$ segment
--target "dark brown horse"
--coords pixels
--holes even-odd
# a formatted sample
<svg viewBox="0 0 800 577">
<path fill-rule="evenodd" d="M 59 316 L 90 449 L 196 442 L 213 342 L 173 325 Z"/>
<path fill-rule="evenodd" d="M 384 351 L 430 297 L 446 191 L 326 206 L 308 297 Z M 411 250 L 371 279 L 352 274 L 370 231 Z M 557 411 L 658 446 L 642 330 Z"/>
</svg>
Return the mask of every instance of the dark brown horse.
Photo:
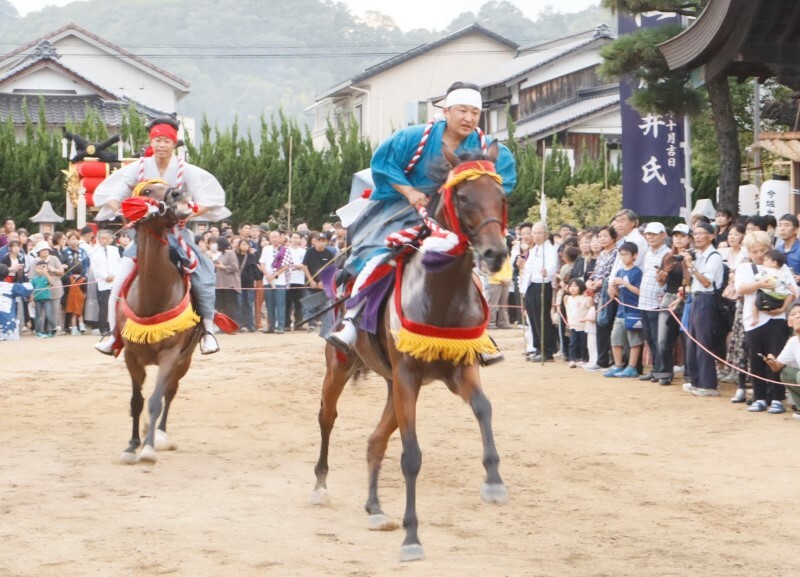
<svg viewBox="0 0 800 577">
<path fill-rule="evenodd" d="M 139 460 L 149 462 L 157 461 L 155 449 L 175 448 L 167 440 L 166 423 L 171 403 L 178 389 L 179 381 L 189 369 L 193 352 L 201 336 L 201 331 L 195 314 L 190 310 L 182 313 L 183 324 L 167 320 L 184 305 L 192 306 L 188 296 L 188 285 L 170 258 L 167 232 L 182 219 L 192 214 L 188 193 L 161 183 L 146 185 L 140 195 L 154 206 L 153 212 L 136 222 L 137 268 L 135 275 L 122 292 L 117 324 L 123 336 L 125 361 L 132 380 L 131 414 L 133 423 L 131 441 L 122 454 L 123 463 L 133 463 L 137 461 L 136 452 L 140 445 L 139 420 L 144 404 L 142 390 L 146 365 L 157 365 L 158 369 L 154 391 L 149 400 L 149 425 Z M 159 336 L 145 334 L 159 327 L 165 328 Z M 139 328 L 139 335 L 132 336 L 134 326 Z M 157 431 L 154 427 L 161 416 Z"/>
<path fill-rule="evenodd" d="M 416 402 L 422 386 L 434 380 L 442 380 L 451 391 L 469 403 L 479 423 L 483 444 L 483 462 L 487 475 L 480 494 L 485 502 L 506 503 L 509 496 L 498 472 L 499 457 L 495 447 L 491 423 L 492 406 L 482 390 L 478 359 L 468 364 L 442 360 L 427 362 L 398 351 L 393 334 L 397 332 L 401 320 L 390 297 L 382 309 L 377 336 L 361 330 L 353 354 L 346 358 L 329 344 L 326 349 L 327 372 L 324 379 L 319 418 L 321 437 L 320 455 L 315 470 L 317 480 L 311 502 L 319 505 L 328 503 L 327 486 L 329 440 L 337 414 L 337 402 L 345 385 L 356 370 L 365 365 L 386 379 L 388 390 L 387 400 L 379 424 L 369 439 L 367 455 L 369 480 L 369 490 L 365 508 L 369 515 L 369 528 L 375 530 L 393 529 L 397 526 L 383 514 L 378 495 L 378 476 L 390 436 L 399 427 L 402 443 L 401 466 L 406 486 L 406 506 L 403 521 L 405 536 L 400 557 L 402 561 L 422 559 L 424 555 L 418 536 L 418 521 L 416 511 L 416 480 L 421 467 L 421 453 L 416 432 Z M 467 250 L 443 270 L 434 273 L 426 269 L 419 255 L 412 256 L 406 262 L 401 282 L 401 309 L 408 320 L 447 329 L 480 326 L 486 319 L 484 303 L 473 277 L 473 251 Z M 507 257 L 505 230 L 506 199 L 502 187 L 488 174 L 455 185 L 450 202 L 440 202 L 432 209 L 435 220 L 450 230 L 461 230 L 492 272 L 498 272 Z M 446 161 L 454 168 L 461 164 L 461 160 L 445 150 Z M 491 146 L 487 159 L 493 162 L 497 155 L 497 146 Z"/>
</svg>

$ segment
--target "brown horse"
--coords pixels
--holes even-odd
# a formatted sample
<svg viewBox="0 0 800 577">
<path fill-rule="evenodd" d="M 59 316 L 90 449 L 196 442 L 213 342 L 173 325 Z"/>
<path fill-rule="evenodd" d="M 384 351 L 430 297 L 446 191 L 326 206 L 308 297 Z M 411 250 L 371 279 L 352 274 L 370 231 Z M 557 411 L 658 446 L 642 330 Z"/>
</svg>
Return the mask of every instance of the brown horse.
<svg viewBox="0 0 800 577">
<path fill-rule="evenodd" d="M 189 288 L 175 265 L 170 260 L 167 232 L 182 219 L 192 214 L 188 194 L 184 191 L 159 183 L 146 185 L 140 195 L 156 207 L 154 212 L 140 219 L 135 225 L 137 236 L 137 270 L 122 291 L 117 324 L 123 336 L 125 361 L 132 380 L 131 413 L 133 424 L 131 441 L 120 457 L 126 463 L 136 463 L 136 451 L 140 444 L 139 421 L 144 403 L 142 391 L 146 365 L 158 365 L 158 371 L 154 390 L 149 400 L 149 425 L 139 460 L 149 462 L 157 461 L 155 449 L 175 448 L 167 440 L 166 423 L 171 403 L 178 389 L 179 381 L 189 369 L 193 352 L 202 334 L 193 311 L 187 311 L 194 322 L 184 320 L 183 325 L 189 327 L 176 332 L 169 330 L 160 336 L 158 342 L 152 342 L 155 338 L 135 338 L 130 336 L 130 330 L 134 325 L 146 330 L 152 326 L 164 327 L 165 323 L 150 325 L 141 324 L 148 320 L 157 321 L 169 316 L 183 304 L 192 305 L 187 301 Z M 162 412 L 162 398 L 165 402 L 157 433 L 154 426 Z"/>
<path fill-rule="evenodd" d="M 328 455 L 330 436 L 337 414 L 337 402 L 347 382 L 356 370 L 365 365 L 386 379 L 388 395 L 380 422 L 368 441 L 369 492 L 365 507 L 369 516 L 369 528 L 373 530 L 394 529 L 397 525 L 383 514 L 378 496 L 378 476 L 390 436 L 399 427 L 402 444 L 401 466 L 406 486 L 406 506 L 403 520 L 405 539 L 401 548 L 400 561 L 423 559 L 424 555 L 418 536 L 418 521 L 416 513 L 416 480 L 421 467 L 421 453 L 416 434 L 416 402 L 422 386 L 434 380 L 442 380 L 451 391 L 469 403 L 479 423 L 483 445 L 483 462 L 487 475 L 480 494 L 485 502 L 506 503 L 509 497 L 498 471 L 499 457 L 495 447 L 491 423 L 492 407 L 481 387 L 478 359 L 466 364 L 442 360 L 424 361 L 398 350 L 393 336 L 401 324 L 391 296 L 382 308 L 377 336 L 361 330 L 353 354 L 346 358 L 329 344 L 326 349 L 327 372 L 324 379 L 319 416 L 321 443 L 319 459 L 315 468 L 316 484 L 310 502 L 317 504 L 327 504 Z M 401 309 L 408 320 L 446 329 L 480 326 L 486 319 L 484 303 L 473 277 L 473 251 L 467 250 L 440 272 L 428 272 L 418 254 L 407 259 L 401 280 Z M 455 185 L 450 202 L 444 201 L 431 208 L 435 220 L 450 230 L 461 230 L 492 272 L 500 269 L 508 255 L 505 236 L 506 199 L 502 187 L 491 176 L 485 175 Z M 448 168 L 460 166 L 460 159 L 445 150 Z M 497 158 L 497 145 L 489 148 L 488 160 L 492 162 Z"/>
</svg>

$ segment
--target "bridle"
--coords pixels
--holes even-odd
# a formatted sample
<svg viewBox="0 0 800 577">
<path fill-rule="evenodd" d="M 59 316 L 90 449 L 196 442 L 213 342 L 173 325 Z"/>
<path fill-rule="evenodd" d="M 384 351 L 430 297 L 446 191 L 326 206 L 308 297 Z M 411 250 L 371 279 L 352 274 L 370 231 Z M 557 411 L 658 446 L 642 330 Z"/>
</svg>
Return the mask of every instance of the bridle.
<svg viewBox="0 0 800 577">
<path fill-rule="evenodd" d="M 497 217 L 490 217 L 486 218 L 473 228 L 462 224 L 459 217 L 457 187 L 465 181 L 472 181 L 484 176 L 491 177 L 499 186 L 503 182 L 502 177 L 496 172 L 494 163 L 487 160 L 474 160 L 461 163 L 453 169 L 451 179 L 444 184 L 441 189 L 444 215 L 444 225 L 455 233 L 461 238 L 473 238 L 486 226 L 496 222 L 504 232 L 507 226 L 507 203 L 504 194 L 503 199 L 503 212 L 502 219 Z"/>
</svg>

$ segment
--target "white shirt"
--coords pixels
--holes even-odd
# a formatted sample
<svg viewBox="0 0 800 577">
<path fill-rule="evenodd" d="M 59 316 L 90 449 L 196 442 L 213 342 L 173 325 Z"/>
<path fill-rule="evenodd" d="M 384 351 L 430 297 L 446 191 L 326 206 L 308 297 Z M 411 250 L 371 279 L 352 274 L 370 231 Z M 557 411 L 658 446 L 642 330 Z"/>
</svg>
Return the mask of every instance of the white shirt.
<svg viewBox="0 0 800 577">
<path fill-rule="evenodd" d="M 114 283 L 113 281 L 106 281 L 107 277 L 116 275 L 119 264 L 121 258 L 118 250 L 115 246 L 111 245 L 104 247 L 99 244 L 89 252 L 89 258 L 92 270 L 93 270 L 98 291 L 102 291 L 111 290 Z"/>
<path fill-rule="evenodd" d="M 519 281 L 520 291 L 524 295 L 531 283 L 552 283 L 555 277 L 558 266 L 558 259 L 557 250 L 548 240 L 542 245 L 533 245 L 530 249 L 529 254 L 524 267 L 520 274 Z M 541 272 L 544 267 L 546 274 L 543 278 Z"/>
<path fill-rule="evenodd" d="M 180 184 L 190 193 L 193 201 L 200 205 L 211 209 L 202 216 L 204 220 L 215 221 L 226 218 L 232 214 L 225 206 L 225 192 L 215 177 L 206 171 L 188 163 L 183 163 L 183 172 L 182 183 L 178 180 L 179 162 L 177 157 L 173 156 L 164 174 L 160 173 L 154 157 L 147 157 L 142 161 L 144 170 L 143 180 L 162 178 L 172 186 Z M 113 173 L 99 184 L 93 195 L 94 206 L 101 206 L 112 200 L 122 201 L 130 197 L 133 189 L 140 181 L 140 160 L 129 164 Z M 105 220 L 113 218 L 114 214 L 104 207 L 97 215 L 96 220 Z"/>
<path fill-rule="evenodd" d="M 757 290 L 752 293 L 745 295 L 742 307 L 742 317 L 744 330 L 749 331 L 765 324 L 774 318 L 785 319 L 786 317 L 785 313 L 772 316 L 768 315 L 762 311 L 758 311 L 757 323 L 753 323 L 754 318 L 755 300 Z M 740 294 L 740 288 L 745 284 L 750 284 L 755 282 L 755 275 L 752 267 L 752 263 L 742 263 L 736 268 L 734 280 L 736 291 Z M 762 272 L 765 268 L 760 265 L 756 265 L 758 272 Z M 797 286 L 794 282 L 794 278 L 790 275 L 790 279 L 796 291 Z"/>
<path fill-rule="evenodd" d="M 304 285 L 306 280 L 304 270 L 301 268 L 293 268 L 290 274 L 290 283 L 295 284 Z M 302 247 L 292 248 L 290 245 L 289 250 L 291 253 L 293 263 L 303 263 L 306 250 Z"/>
<path fill-rule="evenodd" d="M 263 248 L 259 263 L 263 264 L 264 270 L 271 275 L 278 269 L 272 267 L 277 251 L 270 243 Z M 284 273 L 279 275 L 274 279 L 273 284 L 277 286 L 286 286 L 287 282 L 286 279 L 288 275 Z M 271 283 L 265 275 L 263 279 L 265 286 L 267 286 Z"/>
<path fill-rule="evenodd" d="M 703 251 L 697 250 L 693 266 L 705 279 L 710 280 L 712 284 L 706 287 L 699 281 L 696 274 L 692 274 L 691 293 L 713 293 L 715 288 L 722 288 L 723 274 L 723 262 L 722 255 L 711 244 Z"/>
<path fill-rule="evenodd" d="M 777 361 L 791 368 L 800 368 L 800 343 L 800 339 L 795 335 L 789 339 L 781 352 L 777 357 Z"/>
</svg>

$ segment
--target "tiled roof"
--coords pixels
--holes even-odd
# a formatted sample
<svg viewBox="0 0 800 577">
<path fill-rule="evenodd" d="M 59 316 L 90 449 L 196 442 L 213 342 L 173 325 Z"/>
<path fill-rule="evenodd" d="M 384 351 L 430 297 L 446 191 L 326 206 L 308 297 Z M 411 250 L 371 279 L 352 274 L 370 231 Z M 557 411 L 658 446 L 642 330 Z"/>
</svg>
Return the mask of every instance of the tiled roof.
<svg viewBox="0 0 800 577">
<path fill-rule="evenodd" d="M 566 129 L 575 124 L 582 119 L 594 114 L 612 109 L 620 105 L 620 98 L 618 88 L 609 87 L 604 95 L 593 97 L 582 97 L 555 108 L 550 109 L 529 117 L 521 119 L 516 122 L 515 137 L 537 139 L 557 131 Z M 492 135 L 503 142 L 509 137 L 506 129 Z"/>
<path fill-rule="evenodd" d="M 70 31 L 74 31 L 86 36 L 94 41 L 98 44 L 138 63 L 182 86 L 186 91 L 191 87 L 189 82 L 154 65 L 150 62 L 118 46 L 113 44 L 83 28 L 73 23 L 70 23 L 62 27 L 18 48 L 11 52 L 0 57 L 0 63 L 17 55 L 23 55 L 31 50 L 45 40 L 49 40 L 66 32 Z"/>
<path fill-rule="evenodd" d="M 448 35 L 436 41 L 418 46 L 410 50 L 368 68 L 346 81 L 334 87 L 317 97 L 317 101 L 328 97 L 342 89 L 361 82 L 387 70 L 440 47 L 469 34 L 474 33 L 480 34 L 510 48 L 515 50 L 519 47 L 516 43 L 477 24 L 473 24 Z"/>
<path fill-rule="evenodd" d="M 495 67 L 478 76 L 470 78 L 472 82 L 483 88 L 504 84 L 527 73 L 600 40 L 608 40 L 613 39 L 613 35 L 605 25 L 596 29 L 561 39 L 529 46 L 519 49 L 516 57 L 501 65 Z"/>
<path fill-rule="evenodd" d="M 67 122 L 80 123 L 86 118 L 88 109 L 93 108 L 98 112 L 106 126 L 121 126 L 123 118 L 131 102 L 123 97 L 117 101 L 106 100 L 96 95 L 43 95 L 43 99 L 45 117 L 49 125 L 64 126 Z M 0 94 L 0 120 L 5 121 L 10 115 L 14 124 L 25 124 L 25 117 L 22 107 L 24 103 L 34 124 L 38 123 L 39 95 Z M 166 116 L 165 112 L 137 105 L 137 110 L 151 119 Z"/>
<path fill-rule="evenodd" d="M 27 70 L 46 67 L 55 67 L 60 69 L 65 72 L 70 76 L 81 81 L 108 96 L 120 97 L 112 91 L 100 85 L 68 66 L 56 60 L 51 56 L 45 56 L 26 60 L 2 74 L 0 74 L 0 84 L 13 77 Z"/>
</svg>

